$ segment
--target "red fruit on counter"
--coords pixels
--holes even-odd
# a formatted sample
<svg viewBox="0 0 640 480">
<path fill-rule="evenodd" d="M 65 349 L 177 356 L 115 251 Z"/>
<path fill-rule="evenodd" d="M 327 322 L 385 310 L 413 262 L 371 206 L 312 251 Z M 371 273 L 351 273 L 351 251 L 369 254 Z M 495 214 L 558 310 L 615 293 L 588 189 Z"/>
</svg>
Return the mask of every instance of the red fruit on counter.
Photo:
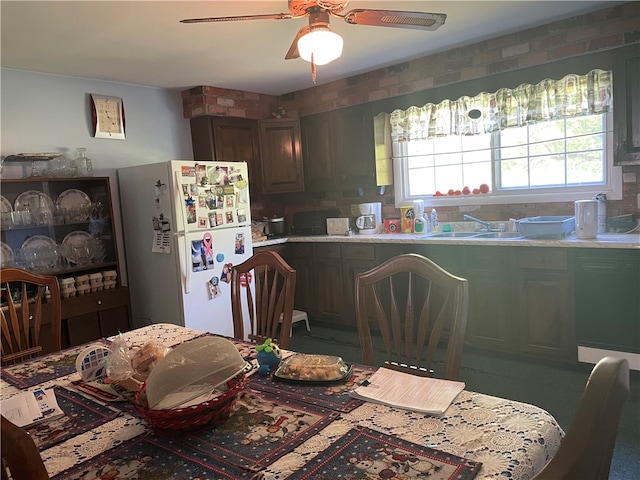
<svg viewBox="0 0 640 480">
<path fill-rule="evenodd" d="M 459 190 L 455 190 L 454 195 L 462 195 L 462 192 Z"/>
<path fill-rule="evenodd" d="M 443 195 L 439 190 L 435 192 L 434 196 L 443 196 Z"/>
<path fill-rule="evenodd" d="M 462 194 L 467 195 L 471 193 L 471 191 L 469 187 L 465 186 L 462 191 Z"/>
<path fill-rule="evenodd" d="M 449 189 L 447 193 L 449 195 L 454 195 L 455 193 L 454 189 Z"/>
<path fill-rule="evenodd" d="M 479 188 L 474 188 L 472 191 L 473 194 L 480 194 L 480 192 Z"/>
<path fill-rule="evenodd" d="M 490 186 L 489 188 L 488 184 L 481 184 L 479 188 L 479 189 L 481 193 L 488 193 L 490 190 Z"/>
</svg>

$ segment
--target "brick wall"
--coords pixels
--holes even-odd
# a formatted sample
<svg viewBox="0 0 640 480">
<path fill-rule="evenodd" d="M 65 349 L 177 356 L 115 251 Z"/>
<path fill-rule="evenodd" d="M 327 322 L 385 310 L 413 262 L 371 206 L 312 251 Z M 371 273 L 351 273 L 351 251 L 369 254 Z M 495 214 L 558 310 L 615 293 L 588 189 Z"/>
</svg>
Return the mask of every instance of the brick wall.
<svg viewBox="0 0 640 480">
<path fill-rule="evenodd" d="M 557 60 L 640 42 L 640 2 L 630 2 L 625 4 L 450 50 L 394 66 L 381 69 L 284 95 L 280 97 L 208 86 L 196 87 L 183 92 L 184 117 L 189 118 L 206 114 L 235 116 L 260 119 L 270 118 L 280 105 L 286 109 L 288 116 L 302 116 L 406 94 L 461 81 L 471 80 L 497 73 L 538 65 Z M 383 195 L 376 189 L 365 190 L 363 197 L 354 192 L 327 192 L 320 196 L 309 193 L 252 196 L 252 215 L 256 217 L 286 214 L 290 218 L 294 211 L 339 207 L 344 215 L 350 215 L 350 205 L 354 203 L 382 201 L 384 217 L 398 217 L 400 212 L 393 206 L 393 189 L 388 187 Z M 537 215 L 573 215 L 573 202 L 535 204 L 487 205 L 475 210 L 473 214 L 487 220 L 498 220 Z M 609 202 L 608 211 L 610 216 L 633 212 L 640 218 L 640 166 L 623 166 L 624 195 L 622 200 Z M 460 221 L 468 207 L 441 207 L 438 214 L 442 221 Z"/>
</svg>

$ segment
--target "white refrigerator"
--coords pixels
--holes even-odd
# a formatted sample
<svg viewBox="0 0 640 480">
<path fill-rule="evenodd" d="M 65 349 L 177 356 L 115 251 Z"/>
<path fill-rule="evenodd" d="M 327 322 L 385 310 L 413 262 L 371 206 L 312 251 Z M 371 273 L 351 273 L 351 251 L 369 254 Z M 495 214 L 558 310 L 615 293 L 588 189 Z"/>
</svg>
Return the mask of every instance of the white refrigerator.
<svg viewBox="0 0 640 480">
<path fill-rule="evenodd" d="M 127 274 L 131 298 L 132 322 L 134 328 L 154 323 L 170 323 L 227 336 L 233 336 L 233 324 L 231 311 L 230 284 L 231 268 L 252 256 L 250 201 L 246 162 L 215 162 L 171 161 L 118 169 L 118 176 L 123 224 Z M 247 288 L 254 288 L 250 277 Z"/>
</svg>

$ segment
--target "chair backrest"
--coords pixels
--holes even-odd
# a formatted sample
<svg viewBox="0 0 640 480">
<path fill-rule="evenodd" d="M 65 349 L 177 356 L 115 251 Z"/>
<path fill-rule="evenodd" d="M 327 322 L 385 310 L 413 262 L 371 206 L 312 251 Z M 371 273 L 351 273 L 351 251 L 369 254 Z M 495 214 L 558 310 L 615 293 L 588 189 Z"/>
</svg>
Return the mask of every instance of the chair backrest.
<svg viewBox="0 0 640 480">
<path fill-rule="evenodd" d="M 392 258 L 366 272 L 356 275 L 356 316 L 364 363 L 374 365 L 374 355 L 371 331 L 372 326 L 379 331 L 386 351 L 385 366 L 419 375 L 430 376 L 434 374 L 432 368 L 440 341 L 447 338 L 443 373 L 439 377 L 452 380 L 457 380 L 465 334 L 468 309 L 468 281 L 451 274 L 426 257 L 416 254 L 402 254 Z"/>
<path fill-rule="evenodd" d="M 0 321 L 0 325 L 2 337 L 1 344 L 1 365 L 7 365 L 41 355 L 43 342 L 53 351 L 61 351 L 61 302 L 58 281 L 55 276 L 39 275 L 17 268 L 1 268 L 0 273 L 0 280 L 2 287 L 2 302 L 3 306 Z M 48 321 L 50 332 L 47 339 L 41 336 L 41 330 L 45 316 Z M 48 287 L 48 295 L 44 295 Z"/>
<path fill-rule="evenodd" d="M 534 480 L 605 480 L 609 478 L 610 466 L 622 410 L 629 393 L 629 365 L 627 360 L 613 357 L 605 357 L 596 364 L 590 375 L 576 414 L 557 452 L 541 472 L 534 476 Z"/>
<path fill-rule="evenodd" d="M 1 455 L 2 463 L 1 468 L 1 479 L 24 480 L 48 480 L 49 477 L 41 457 L 35 444 L 32 438 L 26 431 L 12 423 L 3 416 L 1 416 Z"/>
<path fill-rule="evenodd" d="M 291 332 L 291 328 L 296 282 L 296 273 L 276 251 L 267 250 L 256 253 L 246 261 L 233 267 L 232 272 L 231 291 L 232 311 L 234 327 L 234 336 L 241 339 L 245 338 L 244 326 L 243 303 L 248 308 L 250 331 L 247 338 L 254 343 L 263 343 L 266 338 L 273 338 L 281 348 L 288 348 Z M 246 281 L 246 274 L 252 272 L 255 289 L 255 298 Z M 280 336 L 276 335 L 280 327 Z"/>
</svg>

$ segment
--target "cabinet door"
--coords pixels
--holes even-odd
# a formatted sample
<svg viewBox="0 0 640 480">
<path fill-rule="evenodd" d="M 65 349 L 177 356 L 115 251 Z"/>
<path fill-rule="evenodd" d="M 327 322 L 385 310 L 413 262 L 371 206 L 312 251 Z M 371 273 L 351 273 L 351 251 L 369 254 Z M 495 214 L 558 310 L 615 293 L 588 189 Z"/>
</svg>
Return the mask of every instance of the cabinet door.
<svg viewBox="0 0 640 480">
<path fill-rule="evenodd" d="M 614 145 L 615 151 L 614 160 L 616 164 L 640 159 L 640 57 L 637 46 L 634 46 L 616 51 L 615 56 L 613 79 L 614 83 L 614 135 L 615 141 Z"/>
<path fill-rule="evenodd" d="M 296 271 L 296 283 L 295 308 L 299 310 L 304 311 L 311 315 L 316 313 L 315 301 L 313 297 L 313 291 L 312 287 L 313 283 L 312 258 L 312 244 L 291 244 L 292 254 L 289 263 Z"/>
<path fill-rule="evenodd" d="M 463 247 L 467 267 L 462 276 L 469 281 L 469 299 L 468 318 L 466 338 L 472 345 L 497 351 L 512 352 L 516 350 L 516 342 L 511 314 L 513 289 L 511 287 L 509 257 L 505 248 L 477 247 Z"/>
<path fill-rule="evenodd" d="M 376 265 L 375 258 L 376 258 L 374 245 L 342 245 L 342 251 L 344 282 L 344 299 L 342 320 L 344 324 L 355 327 L 357 323 L 355 311 L 355 280 L 357 274 L 368 271 Z"/>
<path fill-rule="evenodd" d="M 259 121 L 262 181 L 262 192 L 269 193 L 297 192 L 304 190 L 304 180 L 300 136 L 300 125 L 298 119 L 274 119 L 274 120 Z"/>
<path fill-rule="evenodd" d="M 371 108 L 369 104 L 364 104 L 353 107 L 346 108 L 332 112 L 333 143 L 332 147 L 334 151 L 333 158 L 335 170 L 338 174 L 340 185 L 344 188 L 370 187 L 375 185 L 375 152 L 373 132 L 373 119 L 371 113 Z"/>
<path fill-rule="evenodd" d="M 129 290 L 126 286 L 114 289 L 110 289 L 69 298 L 62 301 L 63 337 L 69 342 L 65 347 L 73 346 L 117 334 L 117 333 L 127 331 L 131 328 L 130 315 Z"/>
<path fill-rule="evenodd" d="M 337 179 L 333 159 L 331 117 L 329 112 L 318 114 L 301 118 L 301 128 L 302 132 L 305 178 L 307 189 L 314 191 L 323 191 L 330 188 L 335 190 Z"/>
<path fill-rule="evenodd" d="M 256 120 L 244 118 L 207 116 L 203 116 L 190 119 L 194 160 L 199 161 L 209 160 L 214 161 L 247 161 L 251 194 L 262 192 L 260 166 L 260 154 L 258 124 Z"/>
<path fill-rule="evenodd" d="M 574 326 L 573 289 L 569 267 L 568 251 L 559 249 L 541 249 L 531 248 L 517 252 L 517 265 L 518 307 L 515 313 L 519 323 L 520 352 L 527 354 L 572 362 L 577 361 L 577 350 Z"/>
</svg>

